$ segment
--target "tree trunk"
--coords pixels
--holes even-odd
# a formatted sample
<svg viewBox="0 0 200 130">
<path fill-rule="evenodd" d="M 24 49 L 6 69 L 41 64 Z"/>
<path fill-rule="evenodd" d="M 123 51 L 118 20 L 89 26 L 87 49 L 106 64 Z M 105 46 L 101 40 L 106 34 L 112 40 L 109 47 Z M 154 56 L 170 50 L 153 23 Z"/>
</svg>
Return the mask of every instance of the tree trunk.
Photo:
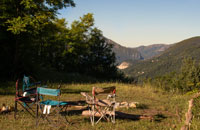
<svg viewBox="0 0 200 130">
<path fill-rule="evenodd" d="M 13 79 L 17 78 L 17 77 L 19 73 L 19 36 L 15 36 L 15 50 L 13 64 L 13 68 L 12 77 Z"/>
</svg>

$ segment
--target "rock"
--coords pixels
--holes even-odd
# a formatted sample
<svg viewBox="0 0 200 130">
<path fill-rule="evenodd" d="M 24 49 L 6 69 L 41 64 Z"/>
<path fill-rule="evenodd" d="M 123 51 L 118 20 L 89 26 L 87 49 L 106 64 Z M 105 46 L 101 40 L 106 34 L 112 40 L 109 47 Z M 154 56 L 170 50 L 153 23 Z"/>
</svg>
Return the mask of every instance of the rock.
<svg viewBox="0 0 200 130">
<path fill-rule="evenodd" d="M 14 111 L 14 107 L 10 106 L 5 106 L 5 105 L 4 103 L 1 109 L 0 107 L 0 113 L 5 113 L 9 112 Z"/>
<path fill-rule="evenodd" d="M 1 110 L 2 112 L 7 110 L 5 106 L 3 106 Z"/>
<path fill-rule="evenodd" d="M 125 102 L 120 102 L 122 103 L 117 103 L 115 104 L 115 108 L 121 108 L 126 107 L 127 109 L 130 108 L 136 108 L 138 106 L 136 105 L 140 103 L 136 102 L 129 102 L 131 103 Z"/>
<path fill-rule="evenodd" d="M 128 104 L 128 102 L 121 102 L 120 105 L 123 106 L 127 106 Z"/>
<path fill-rule="evenodd" d="M 129 105 L 128 102 L 121 102 L 120 105 L 120 107 L 126 107 L 128 110 Z"/>
<path fill-rule="evenodd" d="M 134 108 L 136 108 L 136 103 L 132 102 L 130 104 L 129 102 L 129 107 Z"/>
</svg>

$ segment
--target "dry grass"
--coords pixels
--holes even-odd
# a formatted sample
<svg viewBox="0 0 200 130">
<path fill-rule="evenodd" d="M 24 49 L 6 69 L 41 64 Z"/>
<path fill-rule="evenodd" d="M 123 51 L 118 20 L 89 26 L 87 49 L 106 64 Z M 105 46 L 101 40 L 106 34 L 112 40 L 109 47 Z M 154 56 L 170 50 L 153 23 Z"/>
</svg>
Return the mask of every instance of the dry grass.
<svg viewBox="0 0 200 130">
<path fill-rule="evenodd" d="M 51 127 L 48 123 L 41 123 L 37 128 L 35 125 L 35 119 L 29 116 L 27 113 L 21 112 L 18 113 L 18 118 L 16 121 L 13 116 L 13 112 L 6 114 L 0 115 L 0 129 L 4 130 L 6 129 L 11 130 L 16 129 L 42 129 L 40 130 L 47 129 L 79 129 L 83 130 L 94 129 L 110 129 L 119 130 L 136 129 L 140 130 L 159 129 L 157 130 L 166 129 L 166 130 L 173 129 L 179 129 L 183 123 L 184 119 L 184 113 L 186 112 L 188 100 L 191 96 L 170 93 L 157 89 L 150 87 L 152 86 L 147 86 L 141 87 L 129 84 L 109 83 L 98 83 L 94 84 L 64 84 L 62 87 L 62 94 L 61 99 L 65 101 L 69 101 L 84 100 L 84 97 L 79 94 L 83 91 L 90 93 L 93 86 L 104 87 L 116 85 L 117 89 L 117 98 L 116 100 L 120 102 L 124 101 L 131 102 L 139 102 L 138 108 L 126 109 L 125 107 L 117 110 L 134 115 L 150 115 L 154 116 L 154 121 L 146 120 L 140 120 L 118 119 L 116 120 L 116 124 L 108 123 L 104 121 L 100 122 L 100 123 L 93 127 L 91 125 L 88 117 L 81 116 L 81 112 L 75 113 L 70 113 L 67 117 L 72 124 L 67 126 L 63 125 L 56 127 Z M 14 106 L 14 95 L 0 95 L 0 105 L 4 103 L 10 106 Z M 57 84 L 53 84 L 48 86 L 53 88 L 57 87 Z M 6 92 L 6 90 L 3 91 Z"/>
</svg>

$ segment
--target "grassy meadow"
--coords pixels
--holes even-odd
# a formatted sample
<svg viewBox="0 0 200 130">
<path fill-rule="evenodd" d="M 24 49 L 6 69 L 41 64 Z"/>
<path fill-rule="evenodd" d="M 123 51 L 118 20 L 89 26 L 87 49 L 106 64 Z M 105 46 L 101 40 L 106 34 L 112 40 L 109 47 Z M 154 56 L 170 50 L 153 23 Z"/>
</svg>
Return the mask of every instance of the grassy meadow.
<svg viewBox="0 0 200 130">
<path fill-rule="evenodd" d="M 71 130 L 76 129 L 84 130 L 93 129 L 100 129 L 104 130 L 108 129 L 115 130 L 126 130 L 130 129 L 145 130 L 159 130 L 180 129 L 184 123 L 185 117 L 185 113 L 188 108 L 188 101 L 192 95 L 184 95 L 170 92 L 166 92 L 160 89 L 155 88 L 148 85 L 144 86 L 136 86 L 131 84 L 111 83 L 96 83 L 92 84 L 63 84 L 61 90 L 62 91 L 61 100 L 66 101 L 73 101 L 86 100 L 79 92 L 87 92 L 91 95 L 91 90 L 93 86 L 100 87 L 116 86 L 117 89 L 116 94 L 117 94 L 116 101 L 121 102 L 125 101 L 128 102 L 139 102 L 138 108 L 120 108 L 116 110 L 122 112 L 133 115 L 142 115 L 153 116 L 153 120 L 149 120 L 145 119 L 137 120 L 123 119 L 117 118 L 115 125 L 110 122 L 102 121 L 98 124 L 92 127 L 90 123 L 89 117 L 85 117 L 81 115 L 81 110 L 76 110 L 78 109 L 70 106 L 68 113 L 67 118 L 70 123 L 69 125 L 61 125 L 55 128 L 48 124 L 48 122 L 41 122 L 37 128 L 35 125 L 35 119 L 28 114 L 22 111 L 18 111 L 17 120 L 14 119 L 14 112 L 9 113 L 0 115 L 0 129 L 2 130 L 33 129 L 42 129 L 40 130 L 49 129 L 67 129 Z M 11 84 L 4 84 L 8 87 L 1 86 L 0 89 L 0 105 L 4 103 L 9 106 L 14 106 L 14 99 L 15 89 L 14 84 L 10 83 Z M 200 129 L 199 121 L 199 114 L 196 115 L 192 122 L 191 129 Z M 48 87 L 56 88 L 59 84 L 49 84 Z M 196 113 L 198 113 L 198 104 L 197 105 L 193 111 Z M 18 110 L 23 110 L 19 105 Z M 198 103 L 199 100 L 194 102 Z"/>
</svg>

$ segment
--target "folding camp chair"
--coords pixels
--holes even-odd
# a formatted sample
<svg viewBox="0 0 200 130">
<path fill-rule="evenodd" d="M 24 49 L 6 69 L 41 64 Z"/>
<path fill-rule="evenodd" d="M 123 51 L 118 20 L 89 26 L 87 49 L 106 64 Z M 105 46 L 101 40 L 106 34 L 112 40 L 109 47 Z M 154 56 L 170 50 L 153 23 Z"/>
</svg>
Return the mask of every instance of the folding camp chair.
<svg viewBox="0 0 200 130">
<path fill-rule="evenodd" d="M 16 83 L 16 88 L 15 103 L 15 110 L 14 117 L 16 120 L 16 115 L 18 110 L 17 109 L 18 105 L 17 107 L 18 104 L 28 112 L 31 116 L 35 117 L 34 111 L 31 107 L 30 104 L 31 104 L 35 103 L 36 99 L 35 101 L 36 95 L 36 88 L 34 88 L 20 92 L 19 89 L 19 80 L 17 80 Z"/>
<path fill-rule="evenodd" d="M 58 123 L 62 123 L 60 121 L 61 112 L 65 106 L 67 106 L 68 103 L 66 102 L 60 101 L 60 97 L 61 93 L 60 89 L 54 89 L 38 87 L 37 90 L 37 100 L 36 98 L 37 105 L 36 120 L 36 124 L 37 126 L 41 117 L 43 120 L 47 120 L 47 122 L 54 125 Z M 58 99 L 59 100 L 55 100 L 47 99 L 49 100 L 40 101 L 39 98 L 40 95 L 46 96 L 50 97 L 51 96 L 57 97 Z M 51 116 L 54 119 L 50 119 Z M 65 117 L 65 121 L 67 122 L 67 120 Z M 40 114 L 39 116 L 39 112 L 41 112 Z M 53 109 L 55 110 L 52 110 Z"/>
<path fill-rule="evenodd" d="M 14 117 L 16 120 L 16 116 L 18 109 L 17 111 L 18 104 L 28 112 L 31 116 L 35 117 L 35 112 L 32 108 L 36 101 L 36 89 L 38 84 L 40 84 L 40 82 L 30 83 L 30 78 L 24 75 L 22 83 L 23 83 L 22 85 L 22 89 L 20 92 L 19 86 L 20 82 L 19 78 L 16 82 L 16 87 L 15 104 L 15 110 Z M 46 87 L 45 85 L 44 87 Z"/>
<path fill-rule="evenodd" d="M 96 124 L 102 119 L 106 119 L 108 121 L 112 121 L 112 123 L 115 123 L 115 102 L 116 104 L 115 97 L 116 89 L 115 87 L 99 88 L 93 87 L 92 90 L 92 96 L 91 96 L 86 93 L 82 92 L 81 94 L 86 97 L 86 103 L 88 104 L 89 112 L 91 123 L 92 125 Z M 105 94 L 107 95 L 107 99 L 102 100 L 97 98 L 97 95 L 102 95 L 100 94 Z M 95 122 L 95 117 L 99 117 L 100 118 L 96 121 Z"/>
</svg>

